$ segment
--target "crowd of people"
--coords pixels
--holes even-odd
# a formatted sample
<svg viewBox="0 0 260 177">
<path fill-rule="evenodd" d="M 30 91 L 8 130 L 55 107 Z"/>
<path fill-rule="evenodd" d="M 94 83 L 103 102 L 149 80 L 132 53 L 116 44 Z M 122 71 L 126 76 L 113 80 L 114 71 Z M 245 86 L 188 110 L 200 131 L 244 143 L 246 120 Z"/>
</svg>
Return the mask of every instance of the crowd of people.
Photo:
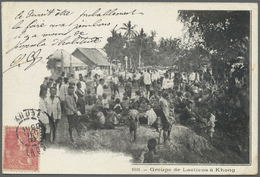
<svg viewBox="0 0 260 177">
<path fill-rule="evenodd" d="M 215 123 L 220 116 L 235 115 L 233 119 L 241 117 L 241 115 L 249 116 L 248 109 L 249 105 L 248 101 L 247 86 L 240 84 L 229 85 L 221 84 L 217 84 L 208 71 L 206 79 L 184 80 L 180 73 L 169 70 L 165 72 L 162 77 L 156 69 L 137 70 L 132 77 L 125 78 L 113 72 L 111 79 L 101 77 L 96 73 L 92 78 L 91 84 L 87 85 L 86 78 L 79 74 L 79 79 L 75 79 L 73 75 L 69 78 L 61 76 L 55 80 L 51 78 L 44 78 L 43 84 L 40 87 L 40 109 L 46 112 L 49 116 L 42 117 L 41 121 L 46 126 L 46 141 L 51 142 L 55 142 L 55 131 L 59 125 L 59 121 L 63 116 L 68 118 L 70 140 L 74 142 L 73 130 L 75 129 L 79 137 L 80 135 L 80 126 L 85 126 L 89 129 L 113 129 L 119 126 L 127 125 L 129 129 L 130 135 L 129 141 L 134 142 L 138 139 L 138 128 L 141 124 L 146 125 L 150 128 L 155 128 L 159 135 L 159 142 L 156 141 L 157 137 L 148 141 L 148 148 L 152 150 L 144 154 L 144 161 L 154 163 L 154 156 L 156 143 L 160 143 L 161 131 L 163 135 L 163 142 L 171 141 L 171 129 L 174 124 L 180 124 L 188 127 L 198 134 L 206 134 L 212 144 L 216 125 Z M 120 88 L 123 88 L 123 93 L 121 93 Z M 230 121 L 230 119 L 226 119 L 223 121 Z M 108 90 L 110 85 L 111 91 Z"/>
</svg>

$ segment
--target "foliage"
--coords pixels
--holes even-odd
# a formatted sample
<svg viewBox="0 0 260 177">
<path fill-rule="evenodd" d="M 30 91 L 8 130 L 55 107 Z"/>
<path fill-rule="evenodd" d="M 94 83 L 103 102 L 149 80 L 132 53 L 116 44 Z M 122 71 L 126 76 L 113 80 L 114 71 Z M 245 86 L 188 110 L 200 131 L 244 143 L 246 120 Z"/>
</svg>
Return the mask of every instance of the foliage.
<svg viewBox="0 0 260 177">
<path fill-rule="evenodd" d="M 123 63 L 125 63 L 121 60 L 123 60 L 124 54 L 123 47 L 125 43 L 125 38 L 120 34 L 122 33 L 118 33 L 117 30 L 113 29 L 111 32 L 112 36 L 107 39 L 107 43 L 104 48 L 107 53 L 109 59 L 112 60 L 120 60 L 122 64 Z"/>
<path fill-rule="evenodd" d="M 52 58 L 53 59 L 49 59 L 47 62 L 47 66 L 46 66 L 48 70 L 55 69 L 56 69 L 56 59 Z"/>
<path fill-rule="evenodd" d="M 137 25 L 133 25 L 133 27 L 130 20 L 128 23 L 123 23 L 123 27 L 119 28 L 125 31 L 124 36 L 124 37 L 128 37 L 128 40 L 130 40 L 134 38 L 136 35 L 137 37 L 137 32 L 133 29 L 137 27 Z"/>
<path fill-rule="evenodd" d="M 107 39 L 108 43 L 105 45 L 104 49 L 106 50 L 107 54 L 110 59 L 111 60 L 115 59 L 120 60 L 123 65 L 125 64 L 124 57 L 127 56 L 129 57 L 127 58 L 131 58 L 132 63 L 131 63 L 134 68 L 138 67 L 143 63 L 146 65 L 157 65 L 159 62 L 158 54 L 156 51 L 157 45 L 154 39 L 156 35 L 156 31 L 151 31 L 151 34 L 148 35 L 148 34 L 144 32 L 143 28 L 141 28 L 140 32 L 135 31 L 136 25 L 132 25 L 130 20 L 128 23 L 124 23 L 122 27 L 119 29 L 124 31 L 123 35 L 121 35 L 121 33 L 114 29 L 111 32 L 112 36 Z"/>
<path fill-rule="evenodd" d="M 247 113 L 249 109 L 249 101 L 248 103 L 249 96 L 249 92 L 247 89 L 249 86 L 248 80 L 242 78 L 248 78 L 249 74 L 249 39 L 250 11 L 179 11 L 179 18 L 184 24 L 187 29 L 188 37 L 195 41 L 193 46 L 200 46 L 207 51 L 208 51 L 214 78 L 218 83 L 222 83 L 223 94 L 220 100 L 221 102 L 214 107 L 215 110 L 219 111 L 218 121 L 221 125 L 225 140 L 226 140 L 226 145 L 231 144 L 236 145 L 236 141 L 240 141 L 243 145 L 244 148 L 248 146 L 248 141 L 245 137 L 249 137 L 249 133 L 248 129 L 249 125 L 249 116 Z M 243 79 L 243 87 L 236 84 L 235 79 L 242 81 Z M 193 59 L 195 61 L 197 57 Z"/>
<path fill-rule="evenodd" d="M 249 30 L 250 12 L 246 11 L 179 11 L 179 20 L 184 23 L 190 38 L 197 42 L 193 45 L 201 45 L 207 50 L 212 53 L 211 63 L 214 63 L 211 68 L 215 71 L 214 73 L 216 77 L 224 81 L 230 72 L 232 65 L 237 62 L 236 60 L 238 56 L 245 58 L 243 65 L 245 70 L 247 70 L 246 74 L 248 75 L 249 47 Z M 221 70 L 226 72 L 217 72 Z"/>
<path fill-rule="evenodd" d="M 171 66 L 173 63 L 175 55 L 175 52 L 178 47 L 178 39 L 174 39 L 170 38 L 169 39 L 161 38 L 159 41 L 158 49 L 159 53 L 159 57 L 162 63 L 166 66 Z"/>
</svg>

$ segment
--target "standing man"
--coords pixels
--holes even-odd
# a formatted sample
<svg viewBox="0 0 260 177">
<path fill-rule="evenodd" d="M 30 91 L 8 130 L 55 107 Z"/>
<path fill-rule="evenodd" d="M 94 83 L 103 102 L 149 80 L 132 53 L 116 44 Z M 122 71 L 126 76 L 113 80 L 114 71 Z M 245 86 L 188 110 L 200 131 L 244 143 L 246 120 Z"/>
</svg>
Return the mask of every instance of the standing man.
<svg viewBox="0 0 260 177">
<path fill-rule="evenodd" d="M 118 78 L 114 72 L 112 79 L 112 84 L 113 88 L 112 86 L 113 90 L 113 93 L 111 93 L 116 95 L 118 93 L 119 96 L 119 90 L 118 86 L 119 82 Z"/>
<path fill-rule="evenodd" d="M 170 118 L 170 113 L 169 100 L 169 96 L 168 92 L 164 91 L 160 100 L 159 101 L 160 106 L 162 111 L 161 119 L 163 127 L 163 134 L 164 142 L 165 144 L 167 139 L 168 140 L 170 141 L 170 137 L 172 126 L 172 122 Z"/>
<path fill-rule="evenodd" d="M 67 94 L 68 96 L 68 89 L 69 85 L 68 83 L 68 79 L 66 76 L 64 79 L 64 83 L 61 85 L 60 90 L 60 94 L 61 106 L 62 114 L 65 114 L 65 98 Z"/>
<path fill-rule="evenodd" d="M 76 99 L 74 95 L 74 87 L 70 86 L 68 88 L 68 96 L 67 94 L 65 98 L 66 106 L 66 112 L 68 120 L 69 126 L 69 133 L 71 142 L 74 142 L 72 134 L 72 130 L 75 128 L 76 128 L 77 111 Z"/>
<path fill-rule="evenodd" d="M 62 83 L 62 78 L 60 77 L 58 77 L 57 81 L 56 79 L 57 83 L 56 81 L 57 85 L 56 84 L 57 91 L 57 96 L 60 97 L 60 90 Z"/>
<path fill-rule="evenodd" d="M 53 86 L 53 82 L 54 84 L 53 79 L 54 78 L 49 78 L 49 82 L 51 85 L 52 88 Z"/>
<path fill-rule="evenodd" d="M 84 94 L 86 94 L 87 88 L 86 87 L 86 83 L 83 78 L 82 73 L 79 77 L 79 81 L 81 84 L 81 90 L 82 90 Z"/>
<path fill-rule="evenodd" d="M 147 68 L 147 72 L 144 72 L 144 76 L 143 80 L 144 78 L 144 82 L 146 89 L 146 96 L 148 100 L 150 96 L 151 79 L 150 72 L 149 68 L 148 70 Z"/>
<path fill-rule="evenodd" d="M 153 88 L 155 91 L 157 88 L 157 78 L 155 68 L 152 72 L 151 77 Z"/>
<path fill-rule="evenodd" d="M 50 142 L 50 128 L 49 119 L 47 115 L 48 114 L 42 113 L 41 113 L 39 118 L 42 123 L 44 124 L 45 128 L 45 142 Z M 45 100 L 47 93 L 47 88 L 44 87 L 40 89 L 40 92 L 39 97 L 40 95 L 39 109 L 43 112 L 47 112 L 47 109 L 45 104 Z"/>
<path fill-rule="evenodd" d="M 85 101 L 84 99 L 85 93 L 86 92 L 82 91 L 82 87 L 81 82 L 78 82 L 77 85 L 77 90 L 76 88 L 75 94 L 76 94 L 78 98 L 76 104 L 77 102 L 77 107 L 81 114 L 85 114 Z"/>
<path fill-rule="evenodd" d="M 135 77 L 137 84 L 137 85 L 140 91 L 140 82 L 141 74 L 139 69 L 136 75 L 136 79 Z"/>
<path fill-rule="evenodd" d="M 93 77 L 93 87 L 96 95 L 97 91 L 97 87 L 99 84 L 99 75 L 97 74 L 96 73 Z"/>
<path fill-rule="evenodd" d="M 78 81 L 79 80 L 75 78 L 74 74 L 71 74 L 70 77 L 69 82 L 72 82 L 77 83 Z"/>
<path fill-rule="evenodd" d="M 47 110 L 47 112 L 51 119 L 50 122 L 50 128 L 51 132 L 50 132 L 53 136 L 53 143 L 55 140 L 56 131 L 60 118 L 61 120 L 61 110 L 60 99 L 56 96 L 57 90 L 57 88 L 55 87 L 51 87 L 50 90 L 50 96 L 45 98 L 45 102 Z"/>
<path fill-rule="evenodd" d="M 97 87 L 97 99 L 99 95 L 100 97 L 101 95 L 101 98 L 104 92 L 103 87 L 104 83 L 104 79 L 102 77 L 99 81 L 99 85 Z"/>
</svg>

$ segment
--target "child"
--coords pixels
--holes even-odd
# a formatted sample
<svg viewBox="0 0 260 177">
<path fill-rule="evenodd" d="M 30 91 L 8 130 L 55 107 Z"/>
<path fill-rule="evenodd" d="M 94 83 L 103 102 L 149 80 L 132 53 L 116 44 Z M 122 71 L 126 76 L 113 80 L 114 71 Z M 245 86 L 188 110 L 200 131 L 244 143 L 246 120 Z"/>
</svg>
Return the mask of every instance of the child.
<svg viewBox="0 0 260 177">
<path fill-rule="evenodd" d="M 122 116 L 126 116 L 128 114 L 130 103 L 130 99 L 129 101 L 128 96 L 126 92 L 123 94 L 123 99 L 121 103 L 123 111 L 122 114 Z"/>
<path fill-rule="evenodd" d="M 132 85 L 131 80 L 132 79 L 128 78 L 127 83 L 125 85 L 125 92 L 127 96 L 131 99 L 132 89 Z"/>
<path fill-rule="evenodd" d="M 118 97 L 115 101 L 114 111 L 118 114 L 121 114 L 122 112 L 122 107 L 120 103 L 120 99 Z"/>
<path fill-rule="evenodd" d="M 129 116 L 130 130 L 131 137 L 130 142 L 134 142 L 136 141 L 138 124 L 139 120 L 139 112 L 137 110 L 137 104 L 133 104 L 132 108 L 129 112 Z M 133 135 L 134 138 L 132 140 L 132 133 Z"/>
<path fill-rule="evenodd" d="M 147 117 L 148 123 L 147 121 L 148 125 L 148 126 L 152 126 L 152 124 L 156 121 L 157 117 L 157 116 L 150 104 L 147 105 L 147 110 L 145 114 L 146 119 Z"/>
<path fill-rule="evenodd" d="M 120 123 L 121 115 L 122 111 L 122 107 L 120 103 L 120 99 L 118 97 L 115 101 L 116 104 L 115 105 L 113 109 L 116 114 L 117 114 L 117 118 L 114 120 L 114 124 L 117 125 Z"/>
<path fill-rule="evenodd" d="M 135 105 L 133 104 L 137 105 L 137 109 L 139 109 L 140 105 L 140 98 L 141 94 L 140 91 L 136 91 L 135 94 L 134 98 L 132 98 L 130 103 L 132 104 L 130 105 Z"/>
<path fill-rule="evenodd" d="M 149 101 L 151 105 L 152 108 L 157 109 L 160 107 L 159 102 L 160 98 L 158 94 L 158 91 L 153 91 L 152 89 L 151 94 L 151 96 Z"/>
<path fill-rule="evenodd" d="M 139 111 L 140 115 L 139 120 L 140 124 L 146 124 L 148 123 L 147 118 L 145 115 L 145 114 L 147 110 L 147 105 L 146 98 L 142 97 L 140 99 L 140 103 L 138 111 Z"/>
<path fill-rule="evenodd" d="M 138 111 L 141 113 L 145 113 L 147 109 L 147 104 L 150 102 L 144 97 L 140 97 L 139 102 L 139 107 Z"/>
<path fill-rule="evenodd" d="M 155 111 L 157 118 L 155 122 L 153 123 L 151 127 L 157 128 L 156 129 L 156 130 L 159 134 L 158 144 L 160 144 L 161 135 L 163 128 L 163 126 L 161 118 L 162 113 L 163 113 L 161 109 L 155 109 Z"/>
<path fill-rule="evenodd" d="M 112 111 L 116 103 L 115 102 L 115 95 L 113 94 L 112 93 L 111 98 L 108 102 L 110 111 L 111 109 Z"/>
<path fill-rule="evenodd" d="M 156 139 L 152 138 L 153 139 L 149 139 L 148 142 L 148 147 L 149 151 L 148 152 L 144 154 L 144 163 L 159 163 L 159 157 L 160 156 L 156 155 L 156 148 L 157 144 Z"/>
<path fill-rule="evenodd" d="M 103 99 L 101 95 L 98 95 L 97 100 L 95 104 L 96 107 L 102 107 L 103 106 L 102 103 L 102 99 Z"/>
<path fill-rule="evenodd" d="M 139 101 L 140 95 L 141 97 L 141 92 L 140 91 L 136 91 L 134 97 L 130 99 L 132 100 L 137 101 Z"/>
<path fill-rule="evenodd" d="M 89 89 L 88 88 L 87 93 L 85 97 L 85 103 L 88 105 L 92 105 L 94 103 L 93 96 L 91 94 L 91 90 Z"/>
<path fill-rule="evenodd" d="M 106 116 L 109 109 L 109 106 L 107 98 L 107 94 L 105 93 L 103 93 L 102 96 L 103 100 L 102 98 L 102 102 L 103 110 L 102 111 L 104 114 Z"/>
<path fill-rule="evenodd" d="M 208 127 L 207 131 L 208 131 L 210 138 L 211 146 L 213 143 L 213 133 L 216 131 L 214 130 L 216 119 L 214 114 L 215 114 L 215 111 L 213 111 L 213 113 L 209 113 L 208 118 Z"/>
</svg>

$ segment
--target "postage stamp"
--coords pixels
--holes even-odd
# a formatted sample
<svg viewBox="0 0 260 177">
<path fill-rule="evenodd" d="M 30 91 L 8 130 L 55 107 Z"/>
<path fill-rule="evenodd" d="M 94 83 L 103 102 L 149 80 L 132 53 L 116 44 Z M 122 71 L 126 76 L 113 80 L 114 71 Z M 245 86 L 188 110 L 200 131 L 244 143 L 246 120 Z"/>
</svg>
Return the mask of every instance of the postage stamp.
<svg viewBox="0 0 260 177">
<path fill-rule="evenodd" d="M 39 171 L 39 131 L 31 129 L 30 127 L 11 127 L 5 126 L 4 129 L 4 141 L 3 166 L 3 170 L 18 171 L 32 171 L 36 172 Z"/>
<path fill-rule="evenodd" d="M 2 172 L 8 174 L 32 173 L 43 174 L 122 174 L 155 175 L 163 174 L 176 175 L 253 175 L 258 173 L 258 17 L 258 3 L 207 3 L 141 2 L 2 2 L 2 72 L 3 94 L 2 128 L 3 160 Z"/>
</svg>

